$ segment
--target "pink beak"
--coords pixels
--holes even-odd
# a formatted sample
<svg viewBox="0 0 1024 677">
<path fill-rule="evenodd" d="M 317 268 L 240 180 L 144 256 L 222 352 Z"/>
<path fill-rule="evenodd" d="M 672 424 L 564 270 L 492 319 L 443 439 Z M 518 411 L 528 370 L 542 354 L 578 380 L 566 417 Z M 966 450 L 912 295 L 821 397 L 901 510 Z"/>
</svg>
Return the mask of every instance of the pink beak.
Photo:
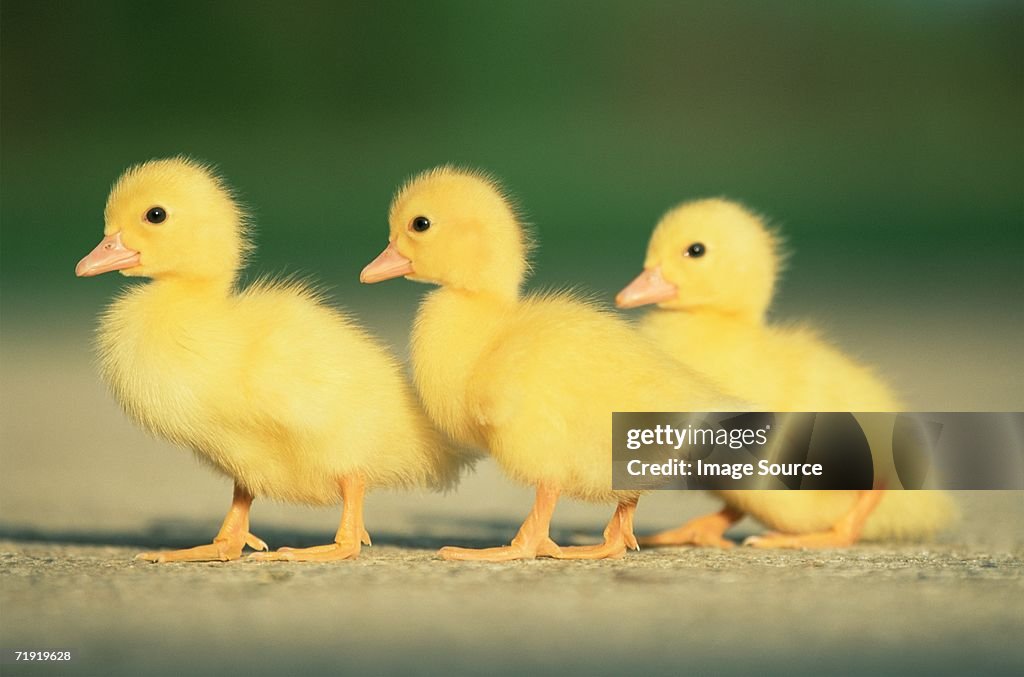
<svg viewBox="0 0 1024 677">
<path fill-rule="evenodd" d="M 394 278 L 408 275 L 414 272 L 411 261 L 399 253 L 394 241 L 390 241 L 385 250 L 363 269 L 359 277 L 362 283 L 370 284 Z"/>
<path fill-rule="evenodd" d="M 133 267 L 140 263 L 140 253 L 128 248 L 122 243 L 120 231 L 107 236 L 86 256 L 77 264 L 75 272 L 78 277 L 89 277 L 112 271 L 120 270 Z"/>
<path fill-rule="evenodd" d="M 652 269 L 647 269 L 635 279 L 616 296 L 616 305 L 621 308 L 633 308 L 654 303 L 659 303 L 674 299 L 678 294 L 678 288 L 663 277 L 659 267 Z"/>
</svg>

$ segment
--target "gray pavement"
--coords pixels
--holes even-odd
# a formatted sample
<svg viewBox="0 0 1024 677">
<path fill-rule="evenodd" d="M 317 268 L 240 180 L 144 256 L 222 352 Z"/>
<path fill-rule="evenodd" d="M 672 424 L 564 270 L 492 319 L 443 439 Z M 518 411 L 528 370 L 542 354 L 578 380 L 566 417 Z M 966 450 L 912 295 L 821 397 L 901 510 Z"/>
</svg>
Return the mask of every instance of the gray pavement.
<svg viewBox="0 0 1024 677">
<path fill-rule="evenodd" d="M 75 660 L 67 665 L 0 665 L 2 675 L 522 674 L 1021 674 L 1024 666 L 1024 495 L 998 492 L 959 493 L 963 521 L 933 543 L 862 545 L 846 551 L 802 552 L 684 549 L 648 550 L 609 562 L 534 561 L 504 564 L 448 563 L 433 557 L 440 545 L 496 545 L 510 539 L 533 498 L 529 489 L 512 485 L 488 462 L 451 494 L 383 493 L 368 496 L 366 521 L 375 543 L 355 562 L 316 564 L 250 562 L 156 565 L 131 560 L 138 550 L 193 545 L 210 540 L 230 502 L 230 485 L 182 451 L 147 437 L 128 422 L 99 384 L 85 351 L 38 342 L 20 344 L 18 359 L 4 358 L 0 490 L 0 648 L 74 648 Z M 251 529 L 274 547 L 327 542 L 337 526 L 338 510 L 256 503 Z M 637 531 L 663 529 L 716 506 L 702 494 L 662 492 L 641 501 Z M 611 508 L 565 502 L 556 513 L 554 536 L 562 543 L 594 542 Z M 1019 410 L 1019 388 L 1007 382 L 1000 400 Z M 760 527 L 743 521 L 731 536 L 739 539 Z"/>
<path fill-rule="evenodd" d="M 358 561 L 332 564 L 233 562 L 229 563 L 154 565 L 130 559 L 142 547 L 191 545 L 210 536 L 196 524 L 118 535 L 5 530 L 0 546 L 0 633 L 6 647 L 66 647 L 78 650 L 74 662 L 65 666 L 3 666 L 3 675 L 36 674 L 296 674 L 323 670 L 330 674 L 608 674 L 630 671 L 642 674 L 760 673 L 919 674 L 1010 673 L 1024 669 L 1024 544 L 1019 535 L 1024 501 L 1014 494 L 961 495 L 972 516 L 944 541 L 925 545 L 862 545 L 847 551 L 802 552 L 683 549 L 645 550 L 618 561 L 584 562 L 537 561 L 503 564 L 449 563 L 436 559 L 433 549 L 445 543 L 498 543 L 511 535 L 515 523 L 456 521 L 449 539 L 412 532 L 380 533 Z M 310 544 L 329 538 L 330 524 L 322 533 L 267 529 L 260 534 L 275 543 Z M 990 532 L 1013 524 L 1012 538 L 993 548 Z M 564 541 L 587 541 L 564 527 L 555 534 Z"/>
</svg>

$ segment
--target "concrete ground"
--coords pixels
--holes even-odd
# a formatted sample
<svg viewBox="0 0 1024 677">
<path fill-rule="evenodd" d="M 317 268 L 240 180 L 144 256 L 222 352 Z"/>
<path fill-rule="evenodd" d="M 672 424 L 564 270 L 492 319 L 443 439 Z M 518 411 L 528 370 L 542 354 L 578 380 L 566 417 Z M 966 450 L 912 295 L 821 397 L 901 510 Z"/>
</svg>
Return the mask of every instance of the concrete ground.
<svg viewBox="0 0 1024 677">
<path fill-rule="evenodd" d="M 377 530 L 374 544 L 355 562 L 332 564 L 234 562 L 228 563 L 155 565 L 131 560 L 141 548 L 187 546 L 209 539 L 215 524 L 174 521 L 130 532 L 4 530 L 0 548 L 0 642 L 6 648 L 72 648 L 75 662 L 64 666 L 3 666 L 3 675 L 298 674 L 324 670 L 331 674 L 572 674 L 789 673 L 1010 674 L 1024 669 L 1024 499 L 1008 492 L 960 495 L 967 516 L 958 529 L 940 542 L 921 545 L 863 545 L 848 551 L 803 552 L 684 549 L 647 550 L 618 561 L 588 562 L 535 561 L 504 564 L 449 563 L 436 559 L 434 549 L 446 543 L 497 545 L 515 532 L 515 510 L 525 511 L 529 498 L 510 488 L 508 520 L 474 519 L 439 510 L 438 496 L 425 498 L 432 510 L 419 510 L 395 531 Z M 329 540 L 333 524 L 328 517 L 317 531 L 300 531 L 278 526 L 253 530 L 273 544 L 312 544 Z M 703 506 L 700 497 L 657 497 L 648 502 L 680 515 Z M 589 540 L 560 521 L 556 536 L 567 542 Z M 473 481 L 490 486 L 492 468 Z M 647 527 L 668 523 L 661 517 L 641 522 Z M 582 514 L 568 521 L 583 527 Z"/>
<path fill-rule="evenodd" d="M 933 543 L 864 545 L 845 551 L 803 552 L 685 549 L 645 550 L 614 562 L 533 561 L 504 564 L 448 563 L 433 556 L 442 544 L 494 545 L 508 541 L 530 505 L 531 491 L 510 484 L 487 462 L 452 495 L 377 493 L 368 498 L 366 521 L 375 543 L 356 562 L 317 564 L 239 562 L 161 565 L 132 561 L 138 550 L 195 545 L 212 537 L 230 501 L 230 486 L 181 450 L 148 438 L 127 421 L 99 383 L 84 347 L 72 350 L 40 340 L 22 343 L 3 360 L 2 467 L 0 474 L 0 648 L 71 648 L 76 655 L 67 665 L 0 665 L 0 675 L 325 674 L 700 674 L 761 673 L 1022 674 L 1024 656 L 1024 495 L 972 491 L 956 495 L 964 516 L 960 524 Z M 326 543 L 336 529 L 338 510 L 255 504 L 252 530 L 273 546 Z M 642 501 L 637 526 L 640 533 L 668 527 L 715 506 L 702 494 L 663 492 Z M 596 541 L 611 508 L 564 502 L 556 515 L 554 537 L 563 543 Z M 987 396 L 1019 409 L 1020 386 L 1007 380 Z M 731 534 L 738 539 L 760 527 L 745 521 Z"/>
</svg>

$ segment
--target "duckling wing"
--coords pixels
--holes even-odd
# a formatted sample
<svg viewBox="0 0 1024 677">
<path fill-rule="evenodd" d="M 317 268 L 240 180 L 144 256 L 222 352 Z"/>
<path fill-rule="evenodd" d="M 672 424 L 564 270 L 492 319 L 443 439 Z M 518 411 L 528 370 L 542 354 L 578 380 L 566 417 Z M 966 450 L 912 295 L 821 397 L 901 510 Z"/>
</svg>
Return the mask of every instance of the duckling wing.
<svg viewBox="0 0 1024 677">
<path fill-rule="evenodd" d="M 571 425 L 592 426 L 599 430 L 610 429 L 612 411 L 704 411 L 736 403 L 720 394 L 711 383 L 686 369 L 659 350 L 618 317 L 568 295 L 555 295 L 528 299 L 484 356 L 469 387 L 481 420 L 493 426 L 527 417 L 555 433 L 566 433 Z"/>
</svg>

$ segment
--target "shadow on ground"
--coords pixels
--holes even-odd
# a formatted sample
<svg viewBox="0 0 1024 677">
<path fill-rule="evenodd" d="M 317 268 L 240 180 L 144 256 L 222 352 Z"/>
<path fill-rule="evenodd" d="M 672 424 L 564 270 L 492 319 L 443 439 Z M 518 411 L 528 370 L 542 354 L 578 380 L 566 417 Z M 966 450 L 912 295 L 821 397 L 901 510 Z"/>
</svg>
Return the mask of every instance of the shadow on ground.
<svg viewBox="0 0 1024 677">
<path fill-rule="evenodd" d="M 159 519 L 150 521 L 144 528 L 113 531 L 81 529 L 44 529 L 28 526 L 0 525 L 0 539 L 28 543 L 97 546 L 120 546 L 144 549 L 173 549 L 189 547 L 210 541 L 215 532 L 210 530 L 208 521 Z M 509 520 L 461 518 L 444 515 L 444 522 L 457 536 L 431 535 L 413 535 L 406 533 L 375 530 L 370 534 L 374 544 L 417 550 L 432 551 L 448 545 L 476 548 L 507 544 L 516 534 L 519 524 Z M 285 546 L 306 547 L 332 542 L 334 535 L 332 531 L 271 527 L 253 528 L 253 532 L 274 548 Z M 552 535 L 558 543 L 599 542 L 600 533 L 585 533 L 578 530 L 552 528 Z M 436 524 L 439 520 L 424 516 L 420 520 L 427 524 Z M 747 534 L 740 534 L 735 537 L 740 543 Z"/>
</svg>

